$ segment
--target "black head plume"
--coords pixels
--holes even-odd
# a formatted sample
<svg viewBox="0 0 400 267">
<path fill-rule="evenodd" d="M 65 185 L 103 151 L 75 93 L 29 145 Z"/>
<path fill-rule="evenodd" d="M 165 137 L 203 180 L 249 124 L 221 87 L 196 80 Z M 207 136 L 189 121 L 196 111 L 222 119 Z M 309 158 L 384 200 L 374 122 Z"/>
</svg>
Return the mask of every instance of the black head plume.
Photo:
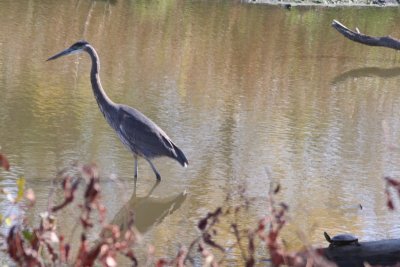
<svg viewBox="0 0 400 267">
<path fill-rule="evenodd" d="M 67 55 L 79 53 L 83 51 L 84 49 L 89 43 L 83 40 L 82 40 L 73 44 L 73 45 L 57 54 L 47 59 L 47 61 L 56 59 L 57 58 Z"/>
<path fill-rule="evenodd" d="M 88 42 L 84 40 L 81 40 L 73 44 L 70 48 L 71 49 L 80 49 L 84 47 L 89 44 Z"/>
</svg>

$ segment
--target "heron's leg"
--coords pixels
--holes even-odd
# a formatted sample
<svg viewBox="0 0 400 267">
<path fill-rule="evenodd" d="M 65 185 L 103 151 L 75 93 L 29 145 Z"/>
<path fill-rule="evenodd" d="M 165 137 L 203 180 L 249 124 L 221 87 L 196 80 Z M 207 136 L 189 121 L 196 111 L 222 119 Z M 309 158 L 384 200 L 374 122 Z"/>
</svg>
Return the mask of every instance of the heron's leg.
<svg viewBox="0 0 400 267">
<path fill-rule="evenodd" d="M 153 164 L 150 160 L 151 159 L 145 158 L 147 160 L 156 176 L 157 180 L 160 181 L 161 179 L 161 177 L 157 170 Z"/>
<path fill-rule="evenodd" d="M 137 178 L 134 178 L 134 186 L 133 197 L 136 198 L 136 194 L 137 182 Z"/>
<path fill-rule="evenodd" d="M 135 165 L 134 169 L 135 167 L 134 177 L 136 182 L 138 175 L 138 157 L 135 153 L 134 157 Z"/>
</svg>

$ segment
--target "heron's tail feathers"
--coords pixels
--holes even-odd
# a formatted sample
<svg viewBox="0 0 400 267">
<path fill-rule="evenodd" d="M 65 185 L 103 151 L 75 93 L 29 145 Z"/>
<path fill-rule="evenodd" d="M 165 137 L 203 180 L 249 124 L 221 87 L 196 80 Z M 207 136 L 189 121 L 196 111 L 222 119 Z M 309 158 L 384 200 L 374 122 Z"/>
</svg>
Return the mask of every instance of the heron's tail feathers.
<svg viewBox="0 0 400 267">
<path fill-rule="evenodd" d="M 182 151 L 174 144 L 172 142 L 175 152 L 176 152 L 176 156 L 175 158 L 183 167 L 187 167 L 188 163 L 188 161 L 186 157 Z"/>
</svg>

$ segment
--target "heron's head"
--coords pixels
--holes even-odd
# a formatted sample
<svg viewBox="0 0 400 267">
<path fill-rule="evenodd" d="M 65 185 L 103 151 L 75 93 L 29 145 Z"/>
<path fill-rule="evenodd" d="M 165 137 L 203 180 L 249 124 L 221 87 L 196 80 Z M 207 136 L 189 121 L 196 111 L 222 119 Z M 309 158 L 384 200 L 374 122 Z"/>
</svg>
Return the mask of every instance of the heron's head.
<svg viewBox="0 0 400 267">
<path fill-rule="evenodd" d="M 70 47 L 62 51 L 47 59 L 47 61 L 56 59 L 57 58 L 68 55 L 75 54 L 82 52 L 85 48 L 85 47 L 89 45 L 89 43 L 85 41 L 82 40 L 75 43 Z"/>
</svg>

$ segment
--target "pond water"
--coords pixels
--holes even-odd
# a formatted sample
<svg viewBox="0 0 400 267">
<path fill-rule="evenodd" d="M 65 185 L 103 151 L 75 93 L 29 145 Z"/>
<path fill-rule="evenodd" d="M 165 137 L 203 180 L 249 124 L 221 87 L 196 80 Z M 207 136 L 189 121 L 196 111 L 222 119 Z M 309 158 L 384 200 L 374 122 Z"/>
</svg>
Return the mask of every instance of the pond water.
<svg viewBox="0 0 400 267">
<path fill-rule="evenodd" d="M 102 179 L 102 199 L 107 207 L 107 221 L 119 220 L 122 209 L 135 210 L 141 219 L 139 229 L 143 234 L 143 250 L 151 243 L 156 247 L 156 256 L 174 256 L 181 244 L 188 245 L 198 234 L 196 227 L 198 220 L 207 213 L 226 203 L 227 194 L 231 192 L 233 201 L 240 198 L 237 194 L 238 188 L 245 186 L 245 195 L 252 200 L 250 209 L 238 219 L 242 226 L 255 226 L 258 219 L 268 213 L 267 197 L 271 183 L 281 185 L 280 199 L 289 205 L 290 220 L 282 235 L 290 249 L 297 249 L 303 244 L 325 245 L 323 230 L 331 233 L 350 232 L 365 240 L 400 237 L 399 212 L 387 211 L 384 176 L 398 177 L 400 173 L 400 67 L 398 54 L 394 50 L 363 46 L 345 39 L 330 26 L 333 18 L 370 35 L 385 35 L 400 36 L 400 13 L 394 8 L 293 8 L 289 11 L 279 6 L 245 4 L 233 1 L 133 1 L 125 0 L 103 1 L 8 1 L 0 1 L 0 138 L 1 152 L 7 155 L 12 165 L 11 172 L 0 172 L 0 186 L 16 192 L 15 180 L 25 176 L 27 186 L 36 192 L 37 204 L 29 214 L 33 224 L 38 221 L 36 213 L 46 210 L 53 179 L 58 171 L 76 162 L 98 164 Z M 162 158 L 154 160 L 163 180 L 148 196 L 156 178 L 146 161 L 140 159 L 138 184 L 135 193 L 133 184 L 134 162 L 131 153 L 125 149 L 114 132 L 105 121 L 94 99 L 89 80 L 90 59 L 87 55 L 71 56 L 48 62 L 44 60 L 81 39 L 88 40 L 97 50 L 102 64 L 100 74 L 103 86 L 112 100 L 137 108 L 158 124 L 186 154 L 190 165 L 186 169 L 170 159 Z M 76 205 L 59 214 L 59 228 L 68 233 L 75 224 Z M 11 204 L 4 198 L 0 204 L 0 212 L 9 212 Z M 240 262 L 240 256 L 232 252 L 230 260 Z M 234 237 L 226 231 L 226 242 L 233 242 Z M 55 202 L 62 201 L 62 194 L 57 194 Z"/>
</svg>

